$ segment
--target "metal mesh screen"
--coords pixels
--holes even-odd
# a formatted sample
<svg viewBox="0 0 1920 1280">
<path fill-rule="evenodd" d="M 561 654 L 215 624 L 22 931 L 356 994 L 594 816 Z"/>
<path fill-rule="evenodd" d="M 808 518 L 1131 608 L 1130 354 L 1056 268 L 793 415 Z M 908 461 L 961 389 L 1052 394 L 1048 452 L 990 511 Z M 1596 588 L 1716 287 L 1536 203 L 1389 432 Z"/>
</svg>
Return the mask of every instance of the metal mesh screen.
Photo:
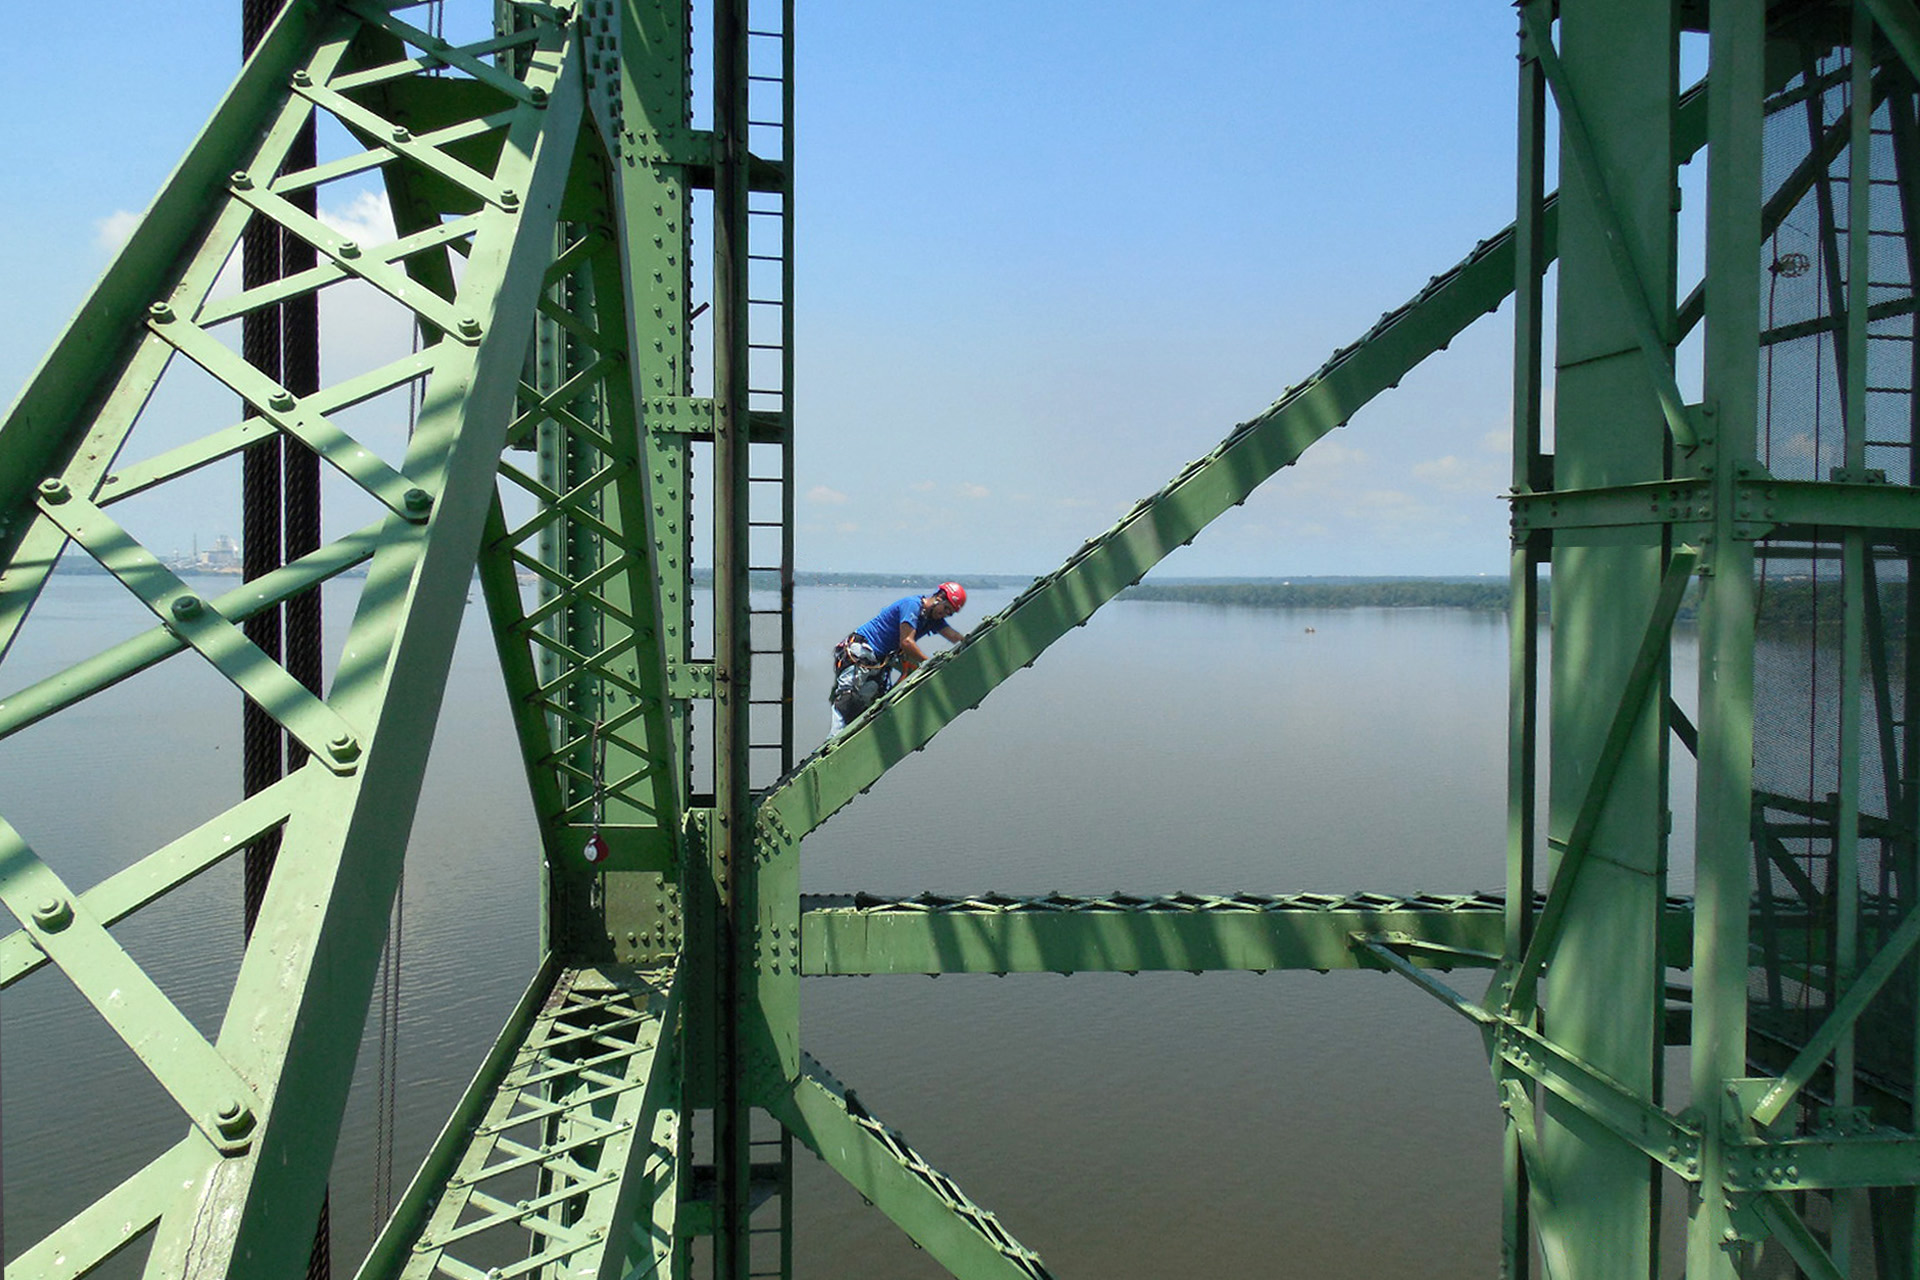
<svg viewBox="0 0 1920 1280">
<path fill-rule="evenodd" d="M 1904 533 L 1779 526 L 1759 545 L 1753 832 L 1755 919 L 1750 990 L 1755 1065 L 1778 1072 L 1812 1039 L 1858 968 L 1875 955 L 1914 898 L 1913 774 L 1906 743 L 1909 597 L 1916 545 Z M 1778 480 L 1915 483 L 1913 271 L 1901 185 L 1914 155 L 1911 82 L 1878 72 L 1867 162 L 1871 179 L 1866 341 L 1850 345 L 1848 306 L 1852 247 L 1849 60 L 1843 49 L 1814 55 L 1769 105 L 1764 155 L 1770 233 L 1763 250 L 1759 457 Z M 1872 1107 L 1880 1121 L 1906 1123 L 1914 1069 L 1914 998 L 1910 962 L 1874 1002 L 1857 1028 L 1854 1098 L 1825 1069 L 1805 1095 L 1814 1108 L 1837 1101 Z M 1849 376 L 1863 373 L 1862 409 L 1849 413 Z"/>
</svg>

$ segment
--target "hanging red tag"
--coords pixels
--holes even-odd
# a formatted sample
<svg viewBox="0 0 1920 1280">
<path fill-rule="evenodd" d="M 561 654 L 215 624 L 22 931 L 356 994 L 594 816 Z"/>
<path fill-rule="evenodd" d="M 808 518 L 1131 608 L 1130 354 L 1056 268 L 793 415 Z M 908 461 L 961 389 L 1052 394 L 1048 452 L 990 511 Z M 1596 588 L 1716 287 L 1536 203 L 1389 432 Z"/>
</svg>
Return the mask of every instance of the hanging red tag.
<svg viewBox="0 0 1920 1280">
<path fill-rule="evenodd" d="M 603 836 L 597 831 L 590 835 L 583 848 L 583 856 L 586 861 L 591 864 L 599 863 L 607 858 L 609 854 L 609 845 Z"/>
</svg>

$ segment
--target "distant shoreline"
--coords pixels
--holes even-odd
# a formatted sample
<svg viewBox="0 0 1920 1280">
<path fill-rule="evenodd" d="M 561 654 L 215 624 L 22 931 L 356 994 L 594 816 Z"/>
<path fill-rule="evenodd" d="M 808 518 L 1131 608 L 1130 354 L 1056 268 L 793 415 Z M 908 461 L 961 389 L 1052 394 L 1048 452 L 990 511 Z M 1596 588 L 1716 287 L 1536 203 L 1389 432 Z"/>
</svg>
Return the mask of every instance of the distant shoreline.
<svg viewBox="0 0 1920 1280">
<path fill-rule="evenodd" d="M 1240 582 L 1141 584 L 1121 594 L 1121 601 L 1186 603 L 1275 609 L 1404 608 L 1443 608 L 1482 612 L 1505 612 L 1511 590 L 1506 580 L 1468 581 L 1437 579 L 1394 579 L 1384 580 Z"/>
<path fill-rule="evenodd" d="M 1420 608 L 1503 614 L 1508 608 L 1510 585 L 1503 577 L 1375 577 L 1327 576 L 1298 578 L 1191 578 L 1135 585 L 1117 596 L 1119 602 L 1168 603 L 1278 610 L 1400 609 Z M 1776 577 L 1761 588 L 1760 626 L 1812 626 L 1825 630 L 1841 620 L 1838 582 L 1823 581 L 1818 589 L 1803 575 Z M 795 572 L 795 586 L 923 591 L 939 580 L 934 575 L 810 570 Z M 1883 580 L 1879 585 L 1881 610 L 1890 639 L 1906 635 L 1907 583 Z M 958 579 L 972 588 L 988 590 L 1024 590 L 1036 580 L 1030 576 L 1007 574 L 961 574 Z M 56 571 L 59 575 L 109 576 L 106 570 L 84 555 L 63 560 Z M 1689 589 L 1676 621 L 1691 624 L 1697 613 L 1698 583 Z M 755 573 L 751 585 L 760 591 L 778 587 L 772 573 Z M 168 566 L 177 574 L 205 577 L 210 571 L 203 567 Z M 1540 583 L 1540 612 L 1548 611 L 1552 582 Z M 711 571 L 703 568 L 693 573 L 695 586 L 711 587 Z M 337 576 L 364 577 L 364 565 Z M 237 570 L 212 570 L 216 575 L 238 577 Z"/>
</svg>

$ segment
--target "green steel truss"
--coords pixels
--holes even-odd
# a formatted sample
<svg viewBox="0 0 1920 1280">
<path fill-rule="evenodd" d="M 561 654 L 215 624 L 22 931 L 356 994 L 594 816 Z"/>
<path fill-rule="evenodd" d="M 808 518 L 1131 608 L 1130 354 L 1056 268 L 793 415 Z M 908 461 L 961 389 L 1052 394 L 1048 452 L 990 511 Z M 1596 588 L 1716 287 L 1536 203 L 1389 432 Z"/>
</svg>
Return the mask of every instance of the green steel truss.
<svg viewBox="0 0 1920 1280">
<path fill-rule="evenodd" d="M 1810 1275 L 1916 1275 L 1915 1013 L 1920 776 L 1905 724 L 1920 475 L 1915 393 L 1920 14 L 1909 0 L 1715 4 L 1711 21 L 1665 0 L 1523 0 L 1518 218 L 807 758 L 792 749 L 792 6 L 725 0 L 714 15 L 714 128 L 693 127 L 692 18 L 679 2 L 500 3 L 493 37 L 458 48 L 375 0 L 293 0 L 0 431 L 0 655 L 10 649 L 63 552 L 95 560 L 155 622 L 0 702 L 0 738 L 24 731 L 164 662 L 206 663 L 311 754 L 292 774 L 82 890 L 1 818 L 0 897 L 21 927 L 0 940 L 0 986 L 57 968 L 180 1109 L 180 1138 L 161 1153 L 127 1153 L 119 1186 L 7 1260 L 18 1276 L 81 1276 L 126 1251 L 152 1276 L 292 1276 L 305 1271 L 468 583 L 483 588 L 543 847 L 546 960 L 361 1269 L 366 1277 L 791 1275 L 793 1141 L 811 1148 L 957 1276 L 1042 1277 L 1042 1262 L 800 1048 L 802 975 L 1367 968 L 1403 977 L 1481 1030 L 1506 1131 L 1505 1275 L 1652 1276 L 1661 1215 L 1685 1219 L 1690 1275 L 1790 1265 Z M 1516 320 L 1512 753 L 1507 893 L 1466 897 L 800 898 L 803 837 L 1307 448 L 1511 296 Z M 216 599 L 198 597 L 117 516 L 274 436 L 307 449 L 344 478 L 371 521 Z M 268 837 L 279 860 L 216 1033 L 201 1034 L 110 928 Z M 374 291 L 410 317 L 418 349 L 300 395 L 234 354 L 239 320 L 337 287 Z M 323 697 L 249 640 L 242 623 L 358 568 L 367 575 Z M 147 449 L 144 411 L 169 366 L 195 368 L 249 408 L 235 424 Z M 391 241 L 355 244 L 291 197 L 377 174 L 395 214 Z M 1783 738 L 1757 712 L 1757 650 L 1772 643 L 1823 675 L 1822 693 L 1793 692 L 1811 740 Z M 250 221 L 312 245 L 318 265 L 235 293 L 219 279 Z M 1679 166 L 1706 156 L 1705 278 L 1681 297 L 1675 194 Z M 696 638 L 694 484 L 713 483 L 711 644 Z M 359 440 L 360 407 L 410 394 L 418 405 L 402 457 Z M 295 134 L 322 114 L 352 143 L 309 169 L 286 164 Z M 1674 743 L 1695 762 L 1697 830 L 1669 837 Z M 1685 608 L 1698 608 L 1699 690 L 1676 688 L 1669 657 Z M 1708 80 L 1680 93 L 1676 49 L 1686 24 L 1707 34 Z M 1797 632 L 1779 602 L 1804 589 L 1838 603 Z M 1795 471 L 1791 432 L 1806 421 L 1836 443 Z M 1542 655 L 1534 615 L 1549 562 L 1557 647 Z M 1823 292 L 1781 315 L 1778 286 L 1812 273 Z M 1556 365 L 1554 451 L 1545 449 L 1543 368 Z M 1814 370 L 1791 387 L 1765 361 L 1799 352 Z M 694 254 L 698 192 L 711 192 L 712 246 Z M 1691 849 L 1691 897 L 1671 895 L 1672 854 Z M 1547 129 L 1559 129 L 1560 196 L 1548 193 Z M 714 353 L 706 395 L 692 365 L 699 332 Z M 1801 401 L 1830 377 L 1836 422 Z M 1662 1079 L 1669 1049 L 1688 1055 L 1687 1088 Z M 1682 376 L 1678 352 L 1699 331 L 1701 376 Z M 1453 985 L 1473 969 L 1492 974 L 1483 998 Z M 1778 780 L 1803 755 L 1820 786 Z M 1557 315 L 1542 284 L 1557 257 Z"/>
</svg>

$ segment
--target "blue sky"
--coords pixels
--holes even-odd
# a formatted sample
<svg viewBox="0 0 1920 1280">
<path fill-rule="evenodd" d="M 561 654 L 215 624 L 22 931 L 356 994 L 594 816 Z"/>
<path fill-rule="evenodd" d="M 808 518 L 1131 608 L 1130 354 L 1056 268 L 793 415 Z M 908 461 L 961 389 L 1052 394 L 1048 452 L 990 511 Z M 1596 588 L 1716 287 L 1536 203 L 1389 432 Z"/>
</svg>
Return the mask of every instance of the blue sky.
<svg viewBox="0 0 1920 1280">
<path fill-rule="evenodd" d="M 799 0 L 798 288 L 799 542 L 803 568 L 969 572 L 1042 572 L 1060 559 L 1512 217 L 1513 10 L 1499 1 L 1382 0 L 1364 9 L 1287 0 L 1194 5 L 989 0 L 917 5 Z M 145 206 L 237 67 L 237 1 L 208 5 L 92 4 L 14 56 L 6 79 L 8 199 L 0 211 L 7 305 L 0 309 L 0 389 L 10 401 L 106 262 L 114 230 Z M 1165 574 L 1289 575 L 1501 572 L 1504 568 L 1509 333 L 1505 313 L 1488 319 L 1167 563 Z M 177 515 L 176 540 L 234 530 L 214 512 Z"/>
</svg>

